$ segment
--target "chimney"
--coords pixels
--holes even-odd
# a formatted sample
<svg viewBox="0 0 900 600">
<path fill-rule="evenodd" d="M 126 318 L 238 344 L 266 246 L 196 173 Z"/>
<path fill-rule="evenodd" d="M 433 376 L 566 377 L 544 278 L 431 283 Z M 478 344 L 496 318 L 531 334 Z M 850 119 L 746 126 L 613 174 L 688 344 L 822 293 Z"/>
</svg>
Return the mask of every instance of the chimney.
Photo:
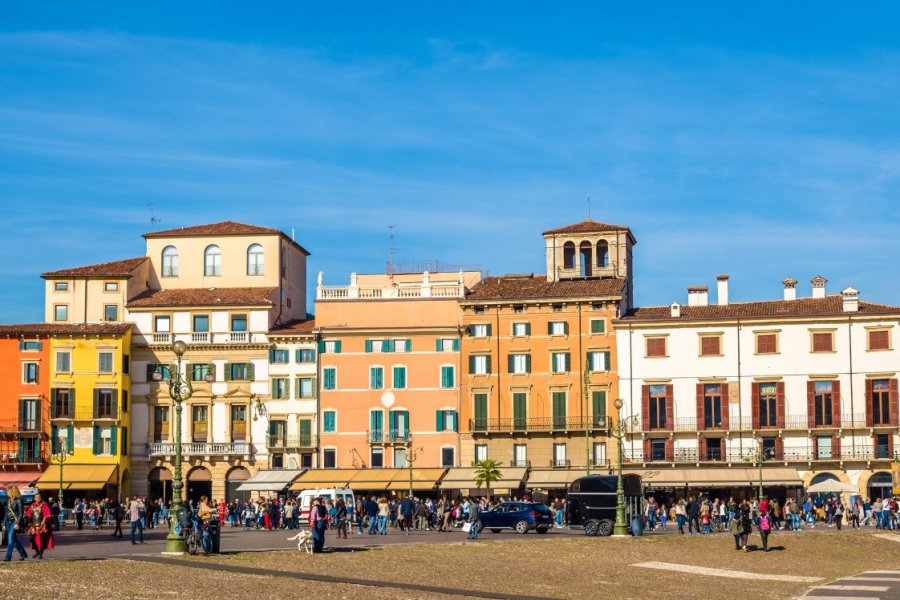
<svg viewBox="0 0 900 600">
<path fill-rule="evenodd" d="M 717 277 L 717 287 L 718 285 L 717 293 L 718 305 L 724 306 L 729 304 L 728 288 L 729 278 L 728 274 L 722 274 Z"/>
<path fill-rule="evenodd" d="M 688 306 L 708 306 L 708 286 L 693 286 L 688 288 Z"/>
<path fill-rule="evenodd" d="M 858 312 L 859 308 L 859 291 L 852 288 L 853 287 L 848 287 L 841 292 L 843 303 L 843 312 Z"/>
<path fill-rule="evenodd" d="M 817 276 L 811 279 L 812 287 L 812 298 L 825 298 L 826 294 L 825 285 L 827 283 L 827 279 L 818 274 Z"/>
<path fill-rule="evenodd" d="M 791 277 L 788 277 L 782 281 L 784 288 L 784 300 L 788 301 L 796 299 L 796 290 L 797 280 Z"/>
<path fill-rule="evenodd" d="M 674 318 L 681 318 L 681 305 L 676 301 L 670 305 L 671 317 Z"/>
</svg>

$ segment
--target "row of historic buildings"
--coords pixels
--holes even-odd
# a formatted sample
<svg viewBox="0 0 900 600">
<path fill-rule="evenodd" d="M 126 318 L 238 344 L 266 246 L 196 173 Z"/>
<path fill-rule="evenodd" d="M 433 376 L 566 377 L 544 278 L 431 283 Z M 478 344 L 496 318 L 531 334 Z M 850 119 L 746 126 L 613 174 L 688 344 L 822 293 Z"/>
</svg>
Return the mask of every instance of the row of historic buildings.
<svg viewBox="0 0 900 600">
<path fill-rule="evenodd" d="M 836 478 L 876 495 L 890 486 L 890 462 L 897 456 L 899 355 L 893 344 L 900 308 L 862 301 L 852 287 L 829 296 L 824 277 L 813 278 L 811 294 L 800 297 L 795 279 L 785 279 L 783 298 L 761 302 L 729 302 L 727 275 L 718 276 L 716 304 L 709 301 L 707 287 L 689 287 L 687 302 L 661 307 L 639 307 L 633 298 L 633 235 L 629 228 L 589 220 L 544 232 L 546 272 L 484 277 L 480 270 L 433 264 L 375 274 L 351 274 L 346 285 L 326 285 L 320 272 L 315 289 L 314 319 L 307 306 L 307 250 L 279 230 L 228 222 L 148 233 L 143 257 L 45 273 L 45 323 L 0 327 L 0 484 L 36 482 L 47 489 L 64 485 L 66 495 L 171 494 L 175 414 L 166 379 L 176 364 L 173 341 L 188 343 L 180 368 L 193 387 L 181 423 L 187 494 L 232 498 L 250 491 L 273 492 L 293 486 L 350 485 L 359 490 L 472 490 L 472 463 L 489 458 L 501 462 L 504 490 L 559 490 L 585 472 L 609 472 L 619 448 L 609 426 L 623 417 L 630 425 L 622 447 L 625 463 L 658 495 L 681 496 L 697 490 L 741 495 L 758 483 L 760 456 L 765 487 L 777 495 L 793 494 L 821 478 Z"/>
</svg>

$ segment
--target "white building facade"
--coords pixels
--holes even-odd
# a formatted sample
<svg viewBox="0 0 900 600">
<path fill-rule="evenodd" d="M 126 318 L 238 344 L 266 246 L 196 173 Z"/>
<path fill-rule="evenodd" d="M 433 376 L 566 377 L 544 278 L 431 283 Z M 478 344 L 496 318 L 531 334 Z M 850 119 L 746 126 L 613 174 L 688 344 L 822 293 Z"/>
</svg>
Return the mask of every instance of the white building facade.
<svg viewBox="0 0 900 600">
<path fill-rule="evenodd" d="M 900 353 L 894 346 L 900 323 L 900 308 L 860 301 L 858 292 L 850 287 L 837 295 L 825 295 L 825 278 L 814 277 L 811 297 L 796 298 L 796 280 L 785 279 L 783 300 L 729 304 L 727 275 L 718 278 L 718 304 L 710 304 L 705 287 L 689 288 L 688 304 L 632 309 L 615 323 L 619 354 L 620 394 L 624 402 L 623 415 L 634 416 L 633 431 L 624 442 L 624 458 L 634 472 L 642 474 L 647 487 L 677 497 L 704 492 L 725 496 L 754 494 L 759 484 L 759 454 L 763 456 L 762 480 L 765 491 L 777 497 L 796 496 L 814 482 L 833 478 L 858 487 L 861 494 L 880 496 L 890 487 L 890 462 L 898 453 L 898 377 Z"/>
</svg>

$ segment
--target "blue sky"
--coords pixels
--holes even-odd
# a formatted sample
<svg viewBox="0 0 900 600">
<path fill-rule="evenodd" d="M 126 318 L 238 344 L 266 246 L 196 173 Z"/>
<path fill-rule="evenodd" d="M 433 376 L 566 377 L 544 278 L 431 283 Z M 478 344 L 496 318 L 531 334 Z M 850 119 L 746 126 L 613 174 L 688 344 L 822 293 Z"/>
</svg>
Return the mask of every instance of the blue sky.
<svg viewBox="0 0 900 600">
<path fill-rule="evenodd" d="M 278 3 L 86 2 L 32 3 L 6 1 L 0 30 L 0 322 L 40 321 L 43 301 L 42 271 L 144 254 L 141 232 L 229 219 L 282 228 L 312 251 L 310 273 L 324 269 L 327 284 L 344 284 L 350 272 L 381 271 L 388 256 L 388 225 L 397 224 L 398 258 L 481 264 L 493 274 L 543 269 L 542 230 L 582 220 L 591 195 L 594 219 L 631 226 L 636 236 L 636 301 L 646 305 L 685 300 L 687 285 L 713 284 L 716 273 L 730 273 L 732 301 L 779 297 L 782 278 L 794 275 L 807 296 L 810 276 L 826 275 L 831 293 L 852 284 L 868 300 L 900 304 L 898 175 L 900 171 L 900 52 L 896 30 L 900 9 L 892 3 L 755 3 L 748 5 L 657 3 L 566 3 L 557 11 L 533 3 L 342 3 L 329 8 Z M 151 227 L 149 203 L 163 222 Z"/>
</svg>

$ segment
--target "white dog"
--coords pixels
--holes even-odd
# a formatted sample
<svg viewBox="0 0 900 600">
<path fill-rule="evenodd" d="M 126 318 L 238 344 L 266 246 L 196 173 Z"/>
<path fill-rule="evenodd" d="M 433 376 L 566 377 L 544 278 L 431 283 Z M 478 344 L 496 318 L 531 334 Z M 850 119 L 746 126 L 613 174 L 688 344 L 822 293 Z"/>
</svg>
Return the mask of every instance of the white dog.
<svg viewBox="0 0 900 600">
<path fill-rule="evenodd" d="M 286 540 L 290 541 L 297 540 L 297 547 L 298 551 L 305 551 L 311 554 L 312 552 L 312 534 L 306 530 L 301 530 L 298 534 Z"/>
</svg>

